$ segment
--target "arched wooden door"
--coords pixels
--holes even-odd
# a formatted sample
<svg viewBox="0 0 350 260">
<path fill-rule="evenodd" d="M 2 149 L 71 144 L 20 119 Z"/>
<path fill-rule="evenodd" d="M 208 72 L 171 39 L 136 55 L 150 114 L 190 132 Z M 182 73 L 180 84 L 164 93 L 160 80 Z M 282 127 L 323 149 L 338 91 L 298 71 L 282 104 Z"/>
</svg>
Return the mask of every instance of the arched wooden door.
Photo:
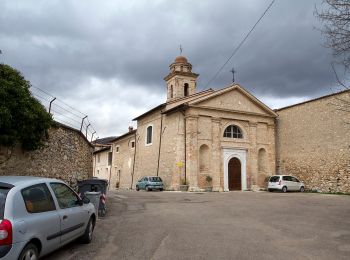
<svg viewBox="0 0 350 260">
<path fill-rule="evenodd" d="M 228 167 L 228 183 L 229 189 L 230 191 L 235 190 L 241 190 L 241 164 L 239 160 L 239 159 L 234 157 L 229 160 Z"/>
</svg>

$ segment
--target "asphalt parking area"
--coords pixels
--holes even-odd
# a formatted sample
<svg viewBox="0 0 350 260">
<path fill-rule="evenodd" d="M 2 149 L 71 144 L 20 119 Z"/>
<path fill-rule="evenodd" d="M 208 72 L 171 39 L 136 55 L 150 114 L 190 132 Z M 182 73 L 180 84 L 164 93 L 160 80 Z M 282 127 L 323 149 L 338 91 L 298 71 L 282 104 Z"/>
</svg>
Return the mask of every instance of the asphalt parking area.
<svg viewBox="0 0 350 260">
<path fill-rule="evenodd" d="M 76 242 L 62 248 L 44 259 L 191 259 L 350 259 L 350 196 L 329 195 L 301 193 L 276 193 L 258 192 L 198 193 L 114 191 L 108 193 L 108 202 L 109 210 L 106 217 L 100 219 L 97 224 L 92 245 L 82 245 Z"/>
</svg>

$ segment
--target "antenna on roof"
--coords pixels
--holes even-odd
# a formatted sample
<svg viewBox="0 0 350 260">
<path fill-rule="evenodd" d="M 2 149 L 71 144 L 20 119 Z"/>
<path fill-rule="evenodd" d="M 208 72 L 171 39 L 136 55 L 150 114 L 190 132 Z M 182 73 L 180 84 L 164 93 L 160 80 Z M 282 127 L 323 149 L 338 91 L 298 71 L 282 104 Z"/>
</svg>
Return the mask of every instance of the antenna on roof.
<svg viewBox="0 0 350 260">
<path fill-rule="evenodd" d="M 180 51 L 180 55 L 181 55 L 183 50 L 182 47 L 181 43 L 179 47 Z"/>
<path fill-rule="evenodd" d="M 233 67 L 230 72 L 231 72 L 233 76 L 232 81 L 234 84 L 235 80 L 234 74 L 237 72 L 233 69 L 235 68 Z"/>
</svg>

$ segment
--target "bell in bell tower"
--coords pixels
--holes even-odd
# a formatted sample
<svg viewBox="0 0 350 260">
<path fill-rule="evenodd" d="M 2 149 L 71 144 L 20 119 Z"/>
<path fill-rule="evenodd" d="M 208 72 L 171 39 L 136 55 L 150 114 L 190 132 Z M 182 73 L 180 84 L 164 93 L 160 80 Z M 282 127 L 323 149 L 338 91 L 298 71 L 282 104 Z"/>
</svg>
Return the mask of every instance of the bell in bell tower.
<svg viewBox="0 0 350 260">
<path fill-rule="evenodd" d="M 177 56 L 174 62 L 170 66 L 170 72 L 164 79 L 167 85 L 167 101 L 169 101 L 184 97 L 189 96 L 196 93 L 196 81 L 199 74 L 193 73 L 192 70 L 192 66 L 187 60 L 184 56 Z"/>
</svg>

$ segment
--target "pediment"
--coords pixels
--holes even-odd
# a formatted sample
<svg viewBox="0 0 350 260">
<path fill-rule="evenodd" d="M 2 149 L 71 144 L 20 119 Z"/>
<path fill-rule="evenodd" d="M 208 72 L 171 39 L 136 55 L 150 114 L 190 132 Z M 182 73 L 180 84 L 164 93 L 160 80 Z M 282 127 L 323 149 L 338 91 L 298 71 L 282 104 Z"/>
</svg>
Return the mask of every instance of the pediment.
<svg viewBox="0 0 350 260">
<path fill-rule="evenodd" d="M 211 108 L 216 109 L 230 110 L 235 111 L 265 115 L 272 116 L 276 116 L 276 113 L 244 89 L 238 85 L 233 85 L 231 87 L 217 91 L 211 95 L 207 96 L 203 98 L 190 103 L 190 105 L 195 105 L 195 106 Z"/>
</svg>

